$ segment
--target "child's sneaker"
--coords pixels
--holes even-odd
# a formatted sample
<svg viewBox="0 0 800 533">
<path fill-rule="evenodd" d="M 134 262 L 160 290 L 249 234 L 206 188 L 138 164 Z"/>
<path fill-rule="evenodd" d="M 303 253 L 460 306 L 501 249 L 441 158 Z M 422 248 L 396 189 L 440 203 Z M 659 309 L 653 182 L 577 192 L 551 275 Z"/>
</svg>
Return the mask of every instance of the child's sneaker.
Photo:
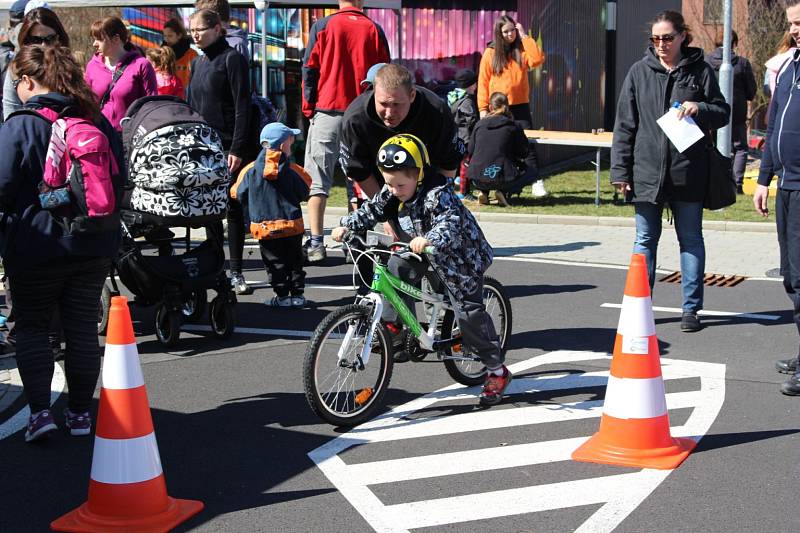
<svg viewBox="0 0 800 533">
<path fill-rule="evenodd" d="M 270 299 L 265 300 L 264 304 L 268 306 L 274 307 L 287 308 L 292 307 L 292 298 L 289 296 L 283 297 L 275 296 Z"/>
<path fill-rule="evenodd" d="M 31 442 L 41 438 L 58 429 L 58 427 L 55 423 L 50 410 L 48 408 L 30 415 L 25 436 L 25 442 Z"/>
<path fill-rule="evenodd" d="M 484 385 L 484 387 L 479 397 L 479 401 L 481 405 L 496 405 L 501 402 L 503 394 L 511 381 L 513 376 L 505 366 L 503 366 L 503 374 L 499 376 L 487 372 L 487 376 Z"/>
<path fill-rule="evenodd" d="M 298 295 L 296 296 L 291 296 L 291 306 L 295 308 L 302 308 L 306 306 L 307 305 L 307 301 L 304 295 Z"/>
<path fill-rule="evenodd" d="M 89 435 L 91 431 L 91 417 L 90 412 L 74 413 L 67 408 L 64 410 L 65 422 L 66 426 L 70 429 L 70 434 L 73 436 L 82 436 Z"/>
</svg>

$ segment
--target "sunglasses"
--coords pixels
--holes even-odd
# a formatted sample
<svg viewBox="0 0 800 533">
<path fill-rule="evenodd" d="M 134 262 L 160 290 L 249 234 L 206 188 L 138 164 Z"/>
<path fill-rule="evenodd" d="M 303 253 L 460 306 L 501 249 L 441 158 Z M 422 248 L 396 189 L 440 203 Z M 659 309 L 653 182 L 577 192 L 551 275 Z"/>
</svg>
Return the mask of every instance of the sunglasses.
<svg viewBox="0 0 800 533">
<path fill-rule="evenodd" d="M 26 44 L 37 45 L 52 45 L 58 41 L 58 35 L 54 33 L 46 36 L 29 36 L 26 40 Z"/>
<path fill-rule="evenodd" d="M 12 85 L 13 88 L 15 91 L 22 81 L 22 77 L 14 79 L 11 81 Z"/>
<path fill-rule="evenodd" d="M 662 35 L 663 36 L 654 35 L 649 38 L 650 42 L 654 44 L 658 43 L 660 41 L 670 43 L 674 41 L 678 34 L 679 33 L 672 33 L 674 34 Z"/>
</svg>

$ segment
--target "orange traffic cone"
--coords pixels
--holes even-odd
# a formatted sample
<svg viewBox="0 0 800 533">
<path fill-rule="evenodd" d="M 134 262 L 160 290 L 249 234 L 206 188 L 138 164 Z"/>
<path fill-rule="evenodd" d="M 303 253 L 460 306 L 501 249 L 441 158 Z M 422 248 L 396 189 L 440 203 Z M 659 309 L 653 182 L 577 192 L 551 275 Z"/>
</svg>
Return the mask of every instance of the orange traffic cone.
<svg viewBox="0 0 800 533">
<path fill-rule="evenodd" d="M 647 269 L 643 254 L 634 254 L 629 268 L 599 431 L 572 454 L 573 460 L 642 468 L 675 469 L 697 444 L 693 439 L 671 438 L 668 415 L 650 294 Z"/>
<path fill-rule="evenodd" d="M 167 495 L 166 487 L 126 297 L 113 297 L 111 305 L 102 374 L 102 382 L 90 481 L 87 502 L 51 523 L 51 528 L 57 531 L 82 532 L 166 532 L 201 511 L 205 505 L 199 501 L 174 499 Z"/>
</svg>

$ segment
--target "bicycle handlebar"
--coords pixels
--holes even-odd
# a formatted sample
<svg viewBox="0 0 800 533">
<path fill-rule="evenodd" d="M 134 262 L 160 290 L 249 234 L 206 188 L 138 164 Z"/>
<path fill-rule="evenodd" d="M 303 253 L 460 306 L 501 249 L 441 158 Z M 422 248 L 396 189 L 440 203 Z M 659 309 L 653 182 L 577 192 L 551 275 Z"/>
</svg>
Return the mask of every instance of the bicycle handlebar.
<svg viewBox="0 0 800 533">
<path fill-rule="evenodd" d="M 361 235 L 353 231 L 348 229 L 343 238 L 343 241 L 349 242 L 356 240 L 362 244 L 366 248 L 377 248 L 374 246 L 369 246 Z M 403 249 L 416 256 L 420 259 L 417 254 L 411 251 L 409 243 L 396 241 L 389 244 L 390 248 L 398 247 Z M 435 252 L 435 247 L 430 245 L 425 247 L 423 253 L 427 255 L 433 255 Z M 393 253 L 397 252 L 393 250 L 389 250 Z"/>
</svg>

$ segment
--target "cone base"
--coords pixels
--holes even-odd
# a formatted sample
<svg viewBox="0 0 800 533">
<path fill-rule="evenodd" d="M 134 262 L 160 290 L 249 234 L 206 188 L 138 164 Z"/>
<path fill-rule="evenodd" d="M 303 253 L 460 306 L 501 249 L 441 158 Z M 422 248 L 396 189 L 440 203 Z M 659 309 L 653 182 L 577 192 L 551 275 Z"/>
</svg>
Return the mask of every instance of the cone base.
<svg viewBox="0 0 800 533">
<path fill-rule="evenodd" d="M 89 511 L 87 502 L 51 523 L 51 529 L 57 531 L 95 533 L 111 532 L 128 533 L 138 532 L 143 533 L 165 533 L 203 510 L 204 505 L 201 501 L 177 499 L 168 497 L 168 506 L 166 510 L 154 515 L 136 518 L 111 517 L 94 513 Z"/>
<path fill-rule="evenodd" d="M 685 460 L 696 445 L 695 440 L 683 438 L 672 438 L 672 445 L 664 448 L 644 449 L 625 448 L 609 444 L 601 436 L 597 433 L 574 451 L 571 456 L 573 460 L 578 461 L 639 468 L 666 469 L 675 469 Z"/>
</svg>

